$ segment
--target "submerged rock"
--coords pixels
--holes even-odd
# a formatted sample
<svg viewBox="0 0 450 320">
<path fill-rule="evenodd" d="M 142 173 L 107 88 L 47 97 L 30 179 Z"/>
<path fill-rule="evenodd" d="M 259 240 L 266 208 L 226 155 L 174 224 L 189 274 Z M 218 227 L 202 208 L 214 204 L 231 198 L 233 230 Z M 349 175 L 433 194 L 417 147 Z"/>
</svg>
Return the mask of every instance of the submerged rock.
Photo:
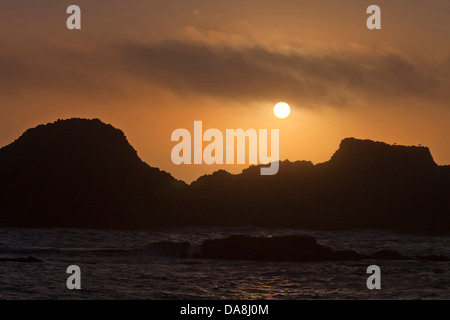
<svg viewBox="0 0 450 320">
<path fill-rule="evenodd" d="M 0 258 L 0 262 L 14 262 L 31 263 L 39 263 L 43 262 L 43 261 L 34 257 L 30 256 L 26 257 L 10 258 Z"/>
<path fill-rule="evenodd" d="M 443 262 L 450 261 L 450 258 L 446 256 L 440 255 L 429 255 L 427 256 L 419 256 L 413 257 L 417 260 L 426 261 L 441 261 Z"/>
<path fill-rule="evenodd" d="M 395 251 L 387 250 L 380 250 L 371 256 L 371 258 L 379 260 L 405 260 L 410 259 L 412 258 L 403 255 Z"/>
</svg>

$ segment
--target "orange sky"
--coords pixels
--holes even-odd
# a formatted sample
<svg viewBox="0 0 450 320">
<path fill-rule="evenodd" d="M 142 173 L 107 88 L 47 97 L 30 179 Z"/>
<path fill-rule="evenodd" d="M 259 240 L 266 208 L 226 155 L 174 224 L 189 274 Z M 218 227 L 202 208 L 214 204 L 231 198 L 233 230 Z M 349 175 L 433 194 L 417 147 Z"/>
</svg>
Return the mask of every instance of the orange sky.
<svg viewBox="0 0 450 320">
<path fill-rule="evenodd" d="M 123 130 L 143 160 L 188 182 L 221 168 L 238 173 L 244 166 L 172 165 L 169 153 L 175 144 L 170 141 L 171 132 L 179 127 L 193 130 L 193 120 L 203 120 L 203 128 L 276 128 L 280 129 L 280 159 L 327 161 L 344 137 L 365 138 L 400 144 L 429 146 L 437 164 L 450 164 L 450 104 L 450 18 L 450 2 L 438 0 L 422 1 L 331 1 L 294 0 L 282 1 L 255 0 L 227 1 L 155 0 L 107 1 L 29 1 L 3 0 L 0 6 L 0 146 L 9 144 L 28 128 L 62 118 L 79 117 L 98 118 Z M 382 8 L 382 30 L 370 31 L 365 27 L 366 7 L 375 3 Z M 82 12 L 82 31 L 66 30 L 66 7 L 72 4 L 80 5 Z M 277 101 L 287 101 L 292 107 L 291 115 L 285 119 L 276 119 L 271 110 Z"/>
</svg>

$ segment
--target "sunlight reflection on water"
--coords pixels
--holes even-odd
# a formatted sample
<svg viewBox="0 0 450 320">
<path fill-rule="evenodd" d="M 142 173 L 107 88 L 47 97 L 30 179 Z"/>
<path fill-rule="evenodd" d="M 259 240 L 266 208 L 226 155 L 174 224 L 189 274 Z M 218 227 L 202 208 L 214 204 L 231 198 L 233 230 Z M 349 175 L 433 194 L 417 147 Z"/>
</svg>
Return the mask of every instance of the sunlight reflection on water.
<svg viewBox="0 0 450 320">
<path fill-rule="evenodd" d="M 62 229 L 38 230 L 0 229 L 0 256 L 34 256 L 45 262 L 35 264 L 4 262 L 0 264 L 0 298 L 5 299 L 170 299 L 416 299 L 450 299 L 448 262 L 388 261 L 376 261 L 382 270 L 382 290 L 371 291 L 366 288 L 366 267 L 374 261 L 302 263 L 209 260 L 181 259 L 175 256 L 155 255 L 147 246 L 152 243 L 161 240 L 197 243 L 209 238 L 220 238 L 235 234 L 242 234 L 262 236 L 296 234 L 306 234 L 314 236 L 321 244 L 337 249 L 354 249 L 363 253 L 372 253 L 381 249 L 392 249 L 408 255 L 439 254 L 450 256 L 450 237 L 400 233 L 372 230 L 361 230 L 330 232 L 287 229 L 235 228 L 217 228 L 194 227 L 190 228 L 161 228 L 145 231 L 109 231 Z M 82 291 L 68 291 L 64 285 L 67 278 L 65 270 L 69 264 L 78 264 L 82 271 Z"/>
</svg>

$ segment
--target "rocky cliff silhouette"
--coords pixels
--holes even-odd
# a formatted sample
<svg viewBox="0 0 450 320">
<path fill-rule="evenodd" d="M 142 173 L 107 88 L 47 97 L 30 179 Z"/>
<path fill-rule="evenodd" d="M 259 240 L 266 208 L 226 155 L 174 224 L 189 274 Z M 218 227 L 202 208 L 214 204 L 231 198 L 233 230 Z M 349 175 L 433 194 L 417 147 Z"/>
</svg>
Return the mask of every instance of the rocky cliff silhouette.
<svg viewBox="0 0 450 320">
<path fill-rule="evenodd" d="M 186 188 L 186 184 L 173 178 L 170 174 L 149 166 L 139 158 L 136 151 L 130 146 L 123 132 L 98 120 L 70 119 L 36 127 L 28 130 L 16 141 L 0 150 L 0 226 L 41 227 L 125 228 L 132 227 L 144 227 L 159 224 L 173 223 L 171 214 L 180 211 L 177 207 L 180 190 Z"/>
<path fill-rule="evenodd" d="M 236 226 L 247 225 L 274 227 L 293 227 L 319 229 L 370 228 L 388 228 L 438 230 L 450 230 L 450 166 L 437 166 L 427 147 L 389 145 L 384 143 L 350 138 L 345 139 L 329 161 L 316 165 L 306 161 L 281 161 L 278 175 L 261 177 L 259 166 L 251 166 L 240 174 L 234 175 L 222 170 L 199 178 L 189 186 L 175 179 L 169 174 L 144 163 L 127 141 L 123 132 L 98 120 L 70 119 L 36 127 L 27 131 L 16 141 L 0 150 L 0 226 L 33 227 L 128 228 L 145 228 L 150 226 L 195 224 Z"/>
<path fill-rule="evenodd" d="M 329 161 L 317 165 L 304 161 L 281 161 L 278 174 L 273 176 L 259 176 L 259 166 L 253 166 L 236 175 L 220 171 L 200 178 L 191 184 L 189 190 L 190 198 L 197 202 L 197 207 L 202 209 L 192 218 L 214 224 L 256 224 L 262 226 L 276 226 L 329 229 L 362 228 L 409 228 L 435 230 L 450 230 L 450 168 L 446 166 L 439 166 L 433 161 L 429 148 L 423 147 L 389 145 L 385 143 L 347 138 L 342 141 L 339 148 Z M 208 212 L 215 212 L 214 217 Z"/>
</svg>

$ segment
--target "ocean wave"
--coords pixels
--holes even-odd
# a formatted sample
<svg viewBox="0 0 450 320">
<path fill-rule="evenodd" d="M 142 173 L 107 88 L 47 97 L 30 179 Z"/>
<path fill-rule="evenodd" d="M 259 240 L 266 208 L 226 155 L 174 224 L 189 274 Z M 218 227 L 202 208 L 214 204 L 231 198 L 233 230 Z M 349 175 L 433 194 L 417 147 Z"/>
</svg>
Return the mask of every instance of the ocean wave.
<svg viewBox="0 0 450 320">
<path fill-rule="evenodd" d="M 11 256 L 34 255 L 42 256 L 63 255 L 77 256 L 82 255 L 119 255 L 134 254 L 154 256 L 159 256 L 179 258 L 191 258 L 200 253 L 201 245 L 193 245 L 185 241 L 181 242 L 167 241 L 157 241 L 141 247 L 125 248 L 60 248 L 38 247 L 21 248 L 15 247 L 0 247 L 0 256 Z"/>
<path fill-rule="evenodd" d="M 364 254 L 354 250 L 335 250 L 320 244 L 312 236 L 301 236 L 297 235 L 276 237 L 255 237 L 240 235 L 235 235 L 229 237 L 217 239 L 207 239 L 200 245 L 194 245 L 186 241 L 156 241 L 141 247 L 115 248 L 61 248 L 39 247 L 22 248 L 12 247 L 0 247 L 0 257 L 5 256 L 12 257 L 29 255 L 42 257 L 46 256 L 63 255 L 72 257 L 77 256 L 114 256 L 135 255 L 180 258 L 193 258 L 237 260 L 284 261 L 336 261 L 373 259 L 378 260 L 422 260 L 449 261 L 449 256 L 432 254 L 424 255 L 405 255 L 394 250 L 383 249 L 371 254 Z"/>
</svg>

